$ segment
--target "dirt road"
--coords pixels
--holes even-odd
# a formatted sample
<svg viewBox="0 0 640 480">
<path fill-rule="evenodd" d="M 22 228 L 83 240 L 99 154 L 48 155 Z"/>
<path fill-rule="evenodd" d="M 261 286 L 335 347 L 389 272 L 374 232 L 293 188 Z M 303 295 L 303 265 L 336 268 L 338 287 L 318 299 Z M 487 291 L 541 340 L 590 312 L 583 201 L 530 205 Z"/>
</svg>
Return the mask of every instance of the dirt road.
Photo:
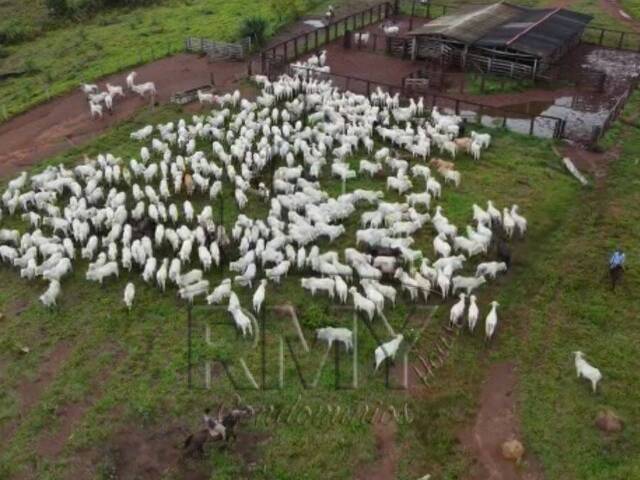
<svg viewBox="0 0 640 480">
<path fill-rule="evenodd" d="M 92 120 L 85 95 L 78 89 L 70 94 L 54 99 L 0 125 L 0 177 L 8 177 L 22 169 L 76 145 L 81 144 L 121 122 L 130 118 L 140 109 L 150 105 L 149 101 L 129 92 L 125 98 L 116 100 L 112 115 L 106 113 L 102 119 Z M 216 85 L 223 89 L 231 87 L 246 71 L 246 64 L 242 62 L 224 62 L 210 63 L 204 58 L 200 58 L 195 55 L 180 54 L 136 68 L 138 73 L 137 82 L 154 81 L 158 92 L 157 102 L 166 104 L 173 93 L 209 83 L 212 74 Z M 122 85 L 127 72 L 110 76 L 98 83 L 103 89 L 106 82 Z"/>
</svg>

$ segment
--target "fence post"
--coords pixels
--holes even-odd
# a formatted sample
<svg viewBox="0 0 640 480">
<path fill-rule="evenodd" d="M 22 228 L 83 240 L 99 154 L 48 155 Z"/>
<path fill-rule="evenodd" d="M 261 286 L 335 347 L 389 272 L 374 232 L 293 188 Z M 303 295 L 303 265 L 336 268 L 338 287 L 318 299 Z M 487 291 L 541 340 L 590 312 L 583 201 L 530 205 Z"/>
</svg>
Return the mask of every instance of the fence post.
<svg viewBox="0 0 640 480">
<path fill-rule="evenodd" d="M 535 120 L 536 117 L 531 117 L 530 124 L 529 134 L 530 136 L 533 135 L 534 130 Z"/>
<path fill-rule="evenodd" d="M 603 39 L 605 31 L 604 29 L 601 29 L 600 33 L 599 42 L 600 47 L 603 43 Z"/>
<path fill-rule="evenodd" d="M 415 14 L 415 6 L 416 0 L 412 0 L 411 17 L 410 15 L 409 26 L 409 30 L 410 32 L 413 28 L 413 18 Z"/>
<path fill-rule="evenodd" d="M 456 99 L 455 104 L 455 112 L 457 116 L 459 113 L 459 106 L 460 100 L 458 99 Z"/>
<path fill-rule="evenodd" d="M 620 32 L 620 35 L 618 45 L 618 49 L 621 49 L 623 44 L 623 41 L 625 36 L 625 32 Z"/>
</svg>

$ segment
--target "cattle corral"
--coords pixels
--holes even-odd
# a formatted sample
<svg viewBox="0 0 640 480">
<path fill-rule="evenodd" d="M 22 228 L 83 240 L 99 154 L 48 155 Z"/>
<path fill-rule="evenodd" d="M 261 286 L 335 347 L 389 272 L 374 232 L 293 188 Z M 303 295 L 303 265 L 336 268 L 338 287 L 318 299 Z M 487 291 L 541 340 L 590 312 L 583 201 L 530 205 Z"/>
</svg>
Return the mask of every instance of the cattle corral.
<svg viewBox="0 0 640 480">
<path fill-rule="evenodd" d="M 409 35 L 438 5 L 396 1 L 373 5 L 315 29 L 306 25 L 244 62 L 197 58 L 186 53 L 135 70 L 111 114 L 89 120 L 86 90 L 55 100 L 0 127 L 0 139 L 6 138 L 0 216 L 0 297 L 3 382 L 12 397 L 0 396 L 0 476 L 10 478 L 360 478 L 364 479 L 611 478 L 611 442 L 625 441 L 624 452 L 640 449 L 636 435 L 637 401 L 618 354 L 631 355 L 636 334 L 626 325 L 636 306 L 604 291 L 598 270 L 615 237 L 616 248 L 632 249 L 625 231 L 635 221 L 621 204 L 635 204 L 634 129 L 638 118 L 624 105 L 638 106 L 639 53 L 581 42 L 568 59 L 548 67 L 541 77 L 510 92 L 494 75 L 476 74 L 499 93 L 488 95 L 469 89 L 465 67 L 413 58 Z M 625 432 L 600 437 L 588 418 L 604 405 L 623 415 Z M 575 169 L 570 160 L 582 169 L 590 163 L 583 189 L 563 168 Z M 101 80 L 110 91 L 126 81 L 122 74 Z M 153 95 L 133 95 L 141 81 L 153 86 Z M 631 472 L 635 461 L 616 461 L 619 472 Z M 609 150 L 605 155 L 581 150 L 579 143 Z M 631 270 L 622 283 L 623 293 L 638 276 Z M 612 200 L 606 188 L 613 181 L 621 183 Z M 228 59 L 237 46 L 220 45 Z M 624 47 L 631 35 L 623 34 L 615 47 Z M 203 39 L 186 44 L 209 49 Z M 17 174 L 42 158 L 48 162 Z M 72 145 L 70 153 L 50 157 Z"/>
<path fill-rule="evenodd" d="M 250 71 L 282 73 L 287 62 L 323 48 L 331 52 L 332 72 L 343 77 L 342 82 L 351 84 L 382 83 L 389 88 L 402 90 L 403 96 L 420 96 L 414 92 L 404 90 L 403 79 L 423 72 L 431 87 L 432 104 L 437 103 L 436 97 L 444 97 L 442 104 L 454 112 L 461 112 L 488 127 L 502 126 L 516 132 L 550 138 L 564 137 L 586 144 L 596 143 L 616 115 L 618 108 L 635 88 L 639 73 L 628 65 L 639 65 L 640 34 L 612 31 L 597 27 L 583 26 L 562 45 L 564 39 L 556 41 L 555 57 L 537 70 L 534 78 L 547 92 L 544 102 L 547 108 L 532 107 L 536 114 L 529 114 L 530 108 L 523 109 L 528 94 L 522 93 L 523 100 L 505 104 L 492 103 L 491 98 L 457 95 L 457 91 L 441 92 L 446 86 L 445 79 L 468 70 L 472 62 L 468 62 L 461 68 L 440 54 L 426 62 L 413 59 L 413 37 L 407 35 L 423 17 L 408 17 L 394 12 L 407 12 L 406 5 L 399 1 L 394 3 L 385 2 L 337 20 L 330 24 L 269 47 L 261 53 L 261 58 L 250 63 Z M 603 56 L 619 66 L 618 71 L 608 80 L 613 65 L 605 67 L 593 60 L 594 56 Z M 398 26 L 398 33 L 391 36 L 385 34 L 382 28 L 386 21 Z M 497 73 L 510 77 L 514 77 L 514 65 Z M 556 9 L 545 14 L 539 22 L 561 11 Z M 424 10 L 426 15 L 437 12 L 436 5 Z M 458 104 L 477 104 L 474 108 L 460 109 Z M 368 35 L 366 43 L 360 41 L 363 34 Z M 492 57 L 483 57 L 483 62 L 491 62 Z M 445 15 L 448 10 L 444 8 L 440 11 Z"/>
</svg>

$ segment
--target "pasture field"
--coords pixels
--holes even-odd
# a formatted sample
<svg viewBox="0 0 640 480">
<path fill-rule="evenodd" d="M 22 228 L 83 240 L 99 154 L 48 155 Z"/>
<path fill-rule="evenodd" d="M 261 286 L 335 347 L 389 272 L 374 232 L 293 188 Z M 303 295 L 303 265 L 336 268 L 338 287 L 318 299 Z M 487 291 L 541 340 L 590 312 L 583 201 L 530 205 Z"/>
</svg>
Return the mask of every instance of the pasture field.
<svg viewBox="0 0 640 480">
<path fill-rule="evenodd" d="M 640 19 L 640 7 L 637 2 L 630 0 L 623 0 L 622 4 L 624 11 L 630 15 L 635 19 Z"/>
<path fill-rule="evenodd" d="M 6 45 L 0 44 L 0 73 L 21 72 L 19 76 L 4 79 L 0 84 L 0 123 L 38 104 L 76 88 L 80 82 L 89 82 L 119 71 L 182 51 L 186 36 L 199 36 L 221 41 L 236 41 L 241 21 L 250 16 L 261 16 L 269 21 L 269 36 L 288 23 L 298 14 L 306 12 L 321 14 L 330 2 L 326 0 L 297 0 L 293 2 L 250 0 L 246 2 L 218 0 L 168 0 L 143 7 L 126 9 L 120 8 L 104 10 L 86 18 L 62 20 L 52 19 L 47 15 L 46 3 L 42 0 L 12 1 L 0 2 L 0 35 L 6 37 Z M 599 8 L 597 0 L 579 0 L 572 3 L 571 8 L 596 16 L 593 23 L 610 28 L 620 28 L 620 22 Z M 332 3 L 346 9 L 357 9 L 374 2 L 367 0 L 349 1 L 342 0 Z M 527 0 L 518 3 L 530 6 L 545 5 L 548 0 Z M 408 11 L 408 0 L 401 0 L 402 11 Z M 455 6 L 460 2 L 444 2 Z M 273 5 L 285 5 L 284 9 Z"/>
<path fill-rule="evenodd" d="M 489 348 L 482 343 L 481 328 L 473 335 L 461 334 L 428 389 L 415 395 L 386 390 L 380 382 L 355 391 L 333 390 L 331 373 L 323 370 L 317 390 L 304 390 L 297 381 L 287 382 L 283 390 L 243 391 L 244 400 L 253 405 L 284 407 L 296 402 L 316 409 L 329 404 L 347 408 L 368 403 L 408 405 L 413 421 L 399 424 L 395 442 L 399 455 L 396 478 L 411 479 L 432 472 L 434 480 L 463 478 L 472 460 L 457 446 L 456 435 L 473 420 L 483 379 L 489 365 L 502 360 L 515 363 L 519 375 L 518 402 L 525 446 L 542 462 L 548 479 L 629 479 L 640 475 L 640 397 L 637 318 L 638 312 L 634 247 L 638 236 L 638 196 L 640 135 L 636 127 L 619 124 L 607 135 L 606 144 L 620 153 L 606 179 L 584 190 L 560 168 L 550 142 L 494 130 L 494 143 L 477 164 L 465 156 L 456 165 L 463 175 L 460 188 L 445 187 L 441 204 L 451 221 L 461 226 L 471 222 L 471 205 L 491 199 L 499 206 L 518 203 L 530 223 L 527 237 L 513 242 L 515 263 L 509 272 L 477 293 L 483 319 L 490 300 L 500 301 L 498 335 Z M 75 273 L 64 281 L 58 309 L 48 312 L 36 299 L 46 284 L 21 281 L 13 270 L 1 265 L 0 302 L 0 364 L 2 372 L 0 398 L 0 479 L 19 475 L 41 479 L 77 478 L 78 469 L 95 462 L 98 478 L 109 478 L 122 467 L 122 431 L 143 443 L 174 427 L 198 428 L 202 407 L 232 400 L 232 386 L 223 381 L 210 391 L 186 388 L 186 310 L 172 289 L 165 295 L 145 285 L 135 273 L 100 286 L 84 281 L 85 261 L 76 263 Z M 247 423 L 238 428 L 247 445 L 212 452 L 188 468 L 214 471 L 216 478 L 352 478 L 359 468 L 377 458 L 371 425 L 349 422 L 311 427 L 283 422 L 275 426 Z M 174 119 L 184 113 L 174 107 L 163 107 L 153 113 L 145 112 L 87 145 L 45 162 L 72 165 L 87 155 L 110 152 L 125 159 L 138 154 L 139 144 L 128 139 L 129 132 L 146 124 Z M 322 295 L 311 302 L 293 277 L 279 287 L 269 284 L 267 305 L 293 302 L 308 338 L 334 314 Z M 599 394 L 592 396 L 585 382 L 576 380 L 571 351 L 581 349 L 604 373 Z M 619 291 L 612 293 L 604 276 L 607 255 L 617 245 L 629 252 L 629 270 Z M 450 300 L 439 308 L 415 347 L 429 353 L 448 319 Z M 606 438 L 592 425 L 597 411 L 612 407 L 625 421 L 625 431 Z M 344 224 L 348 232 L 329 247 L 337 250 L 353 244 L 356 222 L 355 214 Z M 359 178 L 347 182 L 347 191 L 361 188 L 385 190 L 383 180 Z M 121 301 L 126 281 L 136 282 L 136 301 L 130 314 Z M 184 435 L 181 430 L 152 445 L 175 453 Z M 416 247 L 431 253 L 432 228 L 427 226 L 416 237 Z M 388 317 L 397 329 L 411 305 L 403 299 Z M 237 214 L 231 191 L 225 191 L 225 223 L 229 226 Z M 324 349 L 318 343 L 302 362 L 303 370 L 321 360 Z M 253 196 L 246 211 L 257 218 L 267 209 Z M 323 185 L 332 196 L 341 193 L 340 184 L 323 177 Z M 250 305 L 250 293 L 236 288 L 244 305 Z M 640 102 L 636 93 L 626 109 L 632 113 Z M 165 478 L 183 478 L 174 464 Z M 4 218 L 2 227 L 20 226 L 17 220 Z M 201 344 L 193 351 L 196 359 L 207 354 Z M 294 367 L 289 361 L 285 375 L 293 377 Z M 363 155 L 359 153 L 350 158 L 353 167 Z M 276 350 L 268 349 L 269 361 L 275 361 Z M 214 286 L 221 274 L 211 275 Z M 46 381 L 35 388 L 45 372 Z M 442 304 L 432 297 L 430 305 Z"/>
<path fill-rule="evenodd" d="M 0 85 L 0 121 L 24 111 L 50 98 L 76 88 L 82 82 L 89 82 L 110 74 L 184 50 L 184 41 L 187 36 L 203 37 L 221 41 L 233 41 L 238 39 L 240 25 L 246 17 L 261 16 L 269 22 L 269 36 L 294 19 L 294 11 L 301 13 L 314 8 L 319 9 L 324 0 L 298 0 L 294 2 L 275 2 L 287 8 L 274 10 L 271 2 L 263 0 L 236 1 L 216 0 L 169 0 L 142 8 L 106 10 L 81 21 L 70 20 L 47 24 L 45 2 L 30 0 L 25 2 L 4 1 L 0 7 L 5 29 L 12 28 L 38 32 L 30 40 L 3 46 L 0 61 L 0 72 L 25 71 L 24 75 L 4 80 Z"/>
</svg>

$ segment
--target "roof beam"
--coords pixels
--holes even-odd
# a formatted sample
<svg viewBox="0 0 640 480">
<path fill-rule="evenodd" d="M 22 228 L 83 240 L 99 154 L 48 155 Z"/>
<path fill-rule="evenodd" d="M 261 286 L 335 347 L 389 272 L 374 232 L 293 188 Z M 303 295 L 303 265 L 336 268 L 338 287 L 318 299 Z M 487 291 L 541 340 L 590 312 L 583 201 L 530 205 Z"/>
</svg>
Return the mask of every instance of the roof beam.
<svg viewBox="0 0 640 480">
<path fill-rule="evenodd" d="M 526 34 L 534 28 L 542 23 L 552 16 L 558 12 L 563 9 L 561 7 L 553 10 L 531 25 L 513 37 L 513 38 L 506 42 L 506 45 L 510 45 L 521 37 Z"/>
</svg>

